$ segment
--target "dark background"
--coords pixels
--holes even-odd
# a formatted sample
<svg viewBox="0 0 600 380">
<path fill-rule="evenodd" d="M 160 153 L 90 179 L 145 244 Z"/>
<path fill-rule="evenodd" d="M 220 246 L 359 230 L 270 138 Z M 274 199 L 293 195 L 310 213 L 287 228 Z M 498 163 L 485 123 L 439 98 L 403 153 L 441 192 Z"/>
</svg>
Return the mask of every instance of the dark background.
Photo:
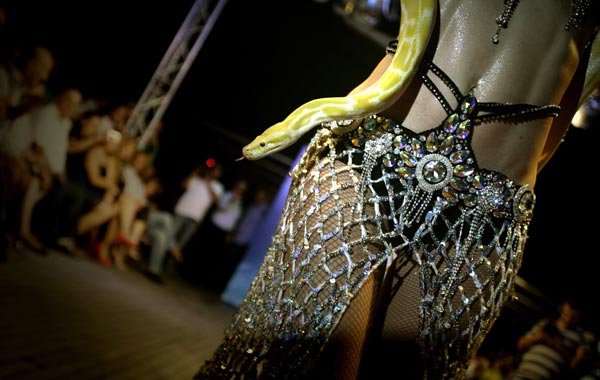
<svg viewBox="0 0 600 380">
<path fill-rule="evenodd" d="M 247 177 L 253 185 L 267 186 L 275 192 L 304 140 L 283 151 L 279 159 L 271 157 L 258 161 L 235 161 L 241 154 L 241 147 L 271 125 L 308 100 L 321 97 L 343 95 L 364 79 L 384 53 L 381 47 L 349 26 L 342 17 L 334 12 L 331 3 L 319 3 L 308 0 L 277 0 L 263 1 L 229 0 L 164 117 L 165 123 L 157 165 L 158 173 L 174 196 L 182 178 L 195 166 L 211 156 L 221 160 L 226 166 L 224 181 L 228 185 L 234 178 Z M 19 0 L 0 2 L 8 10 L 10 30 L 19 40 L 45 44 L 56 56 L 59 64 L 50 83 L 52 91 L 68 85 L 78 87 L 88 96 L 137 101 L 192 5 L 192 0 L 179 0 L 161 3 L 134 1 L 43 1 Z M 556 302 L 567 296 L 579 296 L 585 299 L 595 321 L 597 315 L 599 250 L 596 243 L 599 208 L 595 195 L 598 129 L 596 124 L 586 130 L 571 128 L 553 160 L 540 174 L 536 187 L 537 203 L 520 276 Z"/>
</svg>

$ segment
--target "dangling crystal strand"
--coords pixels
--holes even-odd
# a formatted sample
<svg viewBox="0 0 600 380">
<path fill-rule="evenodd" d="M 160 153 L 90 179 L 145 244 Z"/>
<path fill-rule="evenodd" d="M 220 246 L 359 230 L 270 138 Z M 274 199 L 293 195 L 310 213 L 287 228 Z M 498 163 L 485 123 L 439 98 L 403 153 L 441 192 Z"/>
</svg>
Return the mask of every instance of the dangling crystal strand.
<svg viewBox="0 0 600 380">
<path fill-rule="evenodd" d="M 508 27 L 508 22 L 512 16 L 520 0 L 505 0 L 505 6 L 503 11 L 501 15 L 496 18 L 497 29 L 492 39 L 494 44 L 498 44 L 499 40 L 499 34 L 502 29 Z"/>
<path fill-rule="evenodd" d="M 567 23 L 564 27 L 565 31 L 570 31 L 572 29 L 577 30 L 582 26 L 583 20 L 586 15 L 587 10 L 592 4 L 592 0 L 576 0 L 572 2 L 572 8 L 571 15 L 567 22 Z"/>
<path fill-rule="evenodd" d="M 408 198 L 408 202 L 405 203 L 406 207 L 403 207 L 403 213 L 404 217 L 403 224 L 408 227 L 409 227 L 417 220 L 421 217 L 426 208 L 430 203 L 432 199 L 432 192 L 428 192 L 420 189 L 416 189 L 414 193 Z"/>
<path fill-rule="evenodd" d="M 442 305 L 454 296 L 456 290 L 454 285 L 458 277 L 458 273 L 463 264 L 467 262 L 467 257 L 468 253 L 476 242 L 479 235 L 482 229 L 484 220 L 498 205 L 502 204 L 502 195 L 496 188 L 490 187 L 484 187 L 478 194 L 478 202 L 476 207 L 473 212 L 468 233 L 462 244 L 456 246 L 455 260 L 451 267 L 449 277 L 447 281 L 448 285 L 441 293 L 442 301 Z"/>
<path fill-rule="evenodd" d="M 356 210 L 356 215 L 362 216 L 364 197 L 364 193 L 366 185 L 378 158 L 389 152 L 392 147 L 394 136 L 390 133 L 385 133 L 380 136 L 372 140 L 367 141 L 365 145 L 365 150 L 363 162 L 363 167 L 358 188 L 357 189 L 358 204 Z"/>
</svg>

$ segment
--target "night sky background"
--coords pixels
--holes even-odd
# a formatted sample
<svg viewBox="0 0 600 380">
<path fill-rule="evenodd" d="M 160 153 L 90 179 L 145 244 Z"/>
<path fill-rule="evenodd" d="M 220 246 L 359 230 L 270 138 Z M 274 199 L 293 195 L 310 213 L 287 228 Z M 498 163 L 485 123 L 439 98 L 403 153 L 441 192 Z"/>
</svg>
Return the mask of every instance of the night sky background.
<svg viewBox="0 0 600 380">
<path fill-rule="evenodd" d="M 245 177 L 255 186 L 267 186 L 275 192 L 304 140 L 282 152 L 283 160 L 267 158 L 258 162 L 238 161 L 242 146 L 271 125 L 308 100 L 321 97 L 343 95 L 364 79 L 384 53 L 381 47 L 346 24 L 343 18 L 334 12 L 331 3 L 319 3 L 308 0 L 271 0 L 263 1 L 229 0 L 164 117 L 165 122 L 157 164 L 157 172 L 173 195 L 188 171 L 211 156 L 221 160 L 227 169 L 223 181 L 227 185 L 236 178 Z M 79 87 L 85 96 L 96 96 L 116 100 L 138 100 L 192 5 L 193 0 L 179 0 L 161 3 L 106 0 L 100 2 L 80 1 L 46 1 L 17 0 L 0 2 L 7 9 L 10 31 L 18 40 L 47 45 L 57 58 L 58 66 L 49 84 L 53 91 L 65 86 Z M 541 173 L 536 187 L 537 203 L 520 276 L 557 302 L 567 295 L 587 296 L 589 309 L 597 313 L 600 252 L 597 242 L 599 206 L 595 195 L 598 131 L 597 124 L 586 130 L 571 128 L 555 157 Z"/>
</svg>

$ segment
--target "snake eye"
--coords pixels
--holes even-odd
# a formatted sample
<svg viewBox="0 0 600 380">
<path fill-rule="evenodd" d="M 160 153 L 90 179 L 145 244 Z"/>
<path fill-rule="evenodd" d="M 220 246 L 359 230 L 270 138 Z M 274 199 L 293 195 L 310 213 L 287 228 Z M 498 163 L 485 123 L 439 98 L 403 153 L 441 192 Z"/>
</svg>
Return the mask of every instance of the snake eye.
<svg viewBox="0 0 600 380">
<path fill-rule="evenodd" d="M 259 146 L 264 148 L 266 145 L 266 143 L 265 142 L 262 142 L 258 145 L 261 145 Z"/>
</svg>

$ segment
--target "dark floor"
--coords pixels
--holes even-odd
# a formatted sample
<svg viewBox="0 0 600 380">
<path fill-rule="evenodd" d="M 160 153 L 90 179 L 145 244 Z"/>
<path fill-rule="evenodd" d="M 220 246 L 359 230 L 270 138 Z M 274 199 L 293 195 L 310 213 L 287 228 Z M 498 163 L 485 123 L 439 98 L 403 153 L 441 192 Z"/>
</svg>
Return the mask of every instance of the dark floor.
<svg viewBox="0 0 600 380">
<path fill-rule="evenodd" d="M 10 248 L 5 262 L 0 259 L 0 380 L 191 380 L 195 373 L 220 342 L 225 328 L 235 310 L 220 300 L 218 294 L 184 280 L 176 269 L 168 270 L 163 284 L 154 283 L 144 276 L 141 265 L 132 265 L 126 272 L 103 266 L 80 250 L 73 257 L 52 249 L 46 256 L 26 249 Z M 531 313 L 538 300 L 522 280 L 516 285 L 521 301 L 510 303 L 491 331 L 482 348 L 484 353 L 488 349 L 512 352 L 518 334 L 535 320 Z"/>
<path fill-rule="evenodd" d="M 102 266 L 82 252 L 72 257 L 55 250 L 43 255 L 22 249 L 10 248 L 6 261 L 0 263 L 0 380 L 7 380 L 127 380 L 190 380 L 201 364 L 216 347 L 233 312 L 233 308 L 221 302 L 217 295 L 183 281 L 174 272 L 166 276 L 162 285 L 151 282 L 136 268 L 125 272 Z"/>
</svg>

